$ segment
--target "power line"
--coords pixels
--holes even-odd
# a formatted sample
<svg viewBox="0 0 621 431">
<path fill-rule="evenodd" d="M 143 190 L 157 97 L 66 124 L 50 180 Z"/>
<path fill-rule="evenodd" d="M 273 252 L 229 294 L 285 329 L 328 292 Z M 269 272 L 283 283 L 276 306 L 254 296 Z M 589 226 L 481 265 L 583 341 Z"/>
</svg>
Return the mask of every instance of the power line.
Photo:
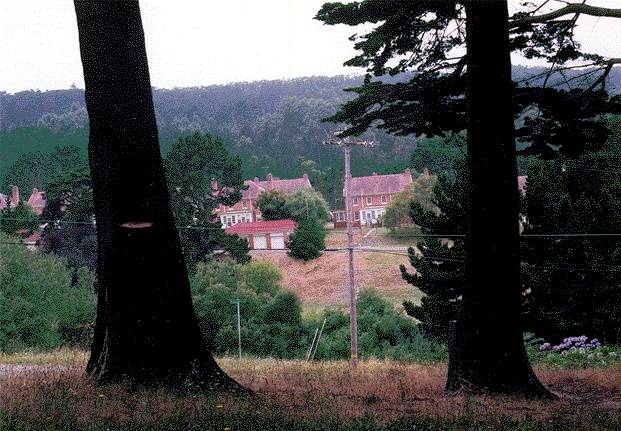
<svg viewBox="0 0 621 431">
<path fill-rule="evenodd" d="M 621 237 L 621 233 L 541 233 L 539 234 L 519 234 L 520 238 L 579 238 L 583 237 L 587 238 L 596 237 Z M 29 223 L 39 223 L 44 224 L 48 223 L 53 224 L 70 224 L 89 225 L 96 226 L 95 222 L 89 222 L 69 220 L 60 220 L 38 219 L 35 220 L 23 218 L 4 217 L 0 216 L 0 220 L 5 220 Z M 421 233 L 419 234 L 408 234 L 409 238 L 465 238 L 466 234 L 438 233 Z M 176 225 L 176 229 L 193 230 L 223 230 L 224 228 L 216 226 L 186 226 Z M 344 248 L 345 251 L 349 249 Z"/>
</svg>

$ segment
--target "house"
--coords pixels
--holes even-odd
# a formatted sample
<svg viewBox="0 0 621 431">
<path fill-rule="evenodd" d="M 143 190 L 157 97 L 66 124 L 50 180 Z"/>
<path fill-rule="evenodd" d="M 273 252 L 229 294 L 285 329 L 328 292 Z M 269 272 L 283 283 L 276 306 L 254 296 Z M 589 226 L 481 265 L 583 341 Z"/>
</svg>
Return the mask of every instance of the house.
<svg viewBox="0 0 621 431">
<path fill-rule="evenodd" d="M 46 203 L 44 196 L 44 192 L 40 191 L 36 188 L 33 188 L 32 192 L 29 198 L 25 203 L 26 205 L 30 206 L 37 215 L 41 215 L 45 207 Z M 17 207 L 20 201 L 20 194 L 18 186 L 11 186 L 11 195 L 12 196 L 8 197 L 0 192 L 0 210 L 4 209 L 8 207 L 13 208 Z"/>
<path fill-rule="evenodd" d="M 274 177 L 269 173 L 264 181 L 255 178 L 244 182 L 248 189 L 242 191 L 242 199 L 234 205 L 229 207 L 221 205 L 216 211 L 224 227 L 231 226 L 240 223 L 256 222 L 261 220 L 261 213 L 256 204 L 256 200 L 263 191 L 276 190 L 288 195 L 292 194 L 302 189 L 313 189 L 307 174 L 300 178 L 288 179 L 281 179 Z"/>
<path fill-rule="evenodd" d="M 351 183 L 351 193 L 353 217 L 353 226 L 370 225 L 376 225 L 380 223 L 382 216 L 385 212 L 386 207 L 396 194 L 404 190 L 406 186 L 412 183 L 411 170 L 407 169 L 403 172 L 398 174 L 379 175 L 374 172 L 371 176 L 357 177 L 352 178 Z M 346 227 L 345 209 L 332 211 L 334 227 Z M 427 171 L 425 175 L 429 175 Z"/>
<path fill-rule="evenodd" d="M 225 228 L 226 234 L 236 234 L 243 238 L 247 239 L 250 249 L 266 249 L 270 250 L 279 249 L 286 249 L 290 234 L 296 229 L 297 225 L 295 221 L 288 219 L 283 220 L 258 221 L 248 222 L 242 222 Z"/>
</svg>

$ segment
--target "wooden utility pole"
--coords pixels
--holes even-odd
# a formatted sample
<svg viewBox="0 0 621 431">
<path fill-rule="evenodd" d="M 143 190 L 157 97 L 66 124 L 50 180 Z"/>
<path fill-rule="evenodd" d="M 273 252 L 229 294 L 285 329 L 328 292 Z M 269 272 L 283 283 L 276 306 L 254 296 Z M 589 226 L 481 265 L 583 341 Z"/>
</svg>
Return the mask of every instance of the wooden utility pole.
<svg viewBox="0 0 621 431">
<path fill-rule="evenodd" d="M 335 145 L 343 148 L 344 152 L 345 166 L 345 204 L 348 246 L 349 268 L 350 315 L 351 353 L 351 364 L 353 367 L 357 366 L 358 360 L 357 337 L 357 312 L 356 307 L 357 297 L 357 293 L 355 285 L 354 270 L 353 239 L 353 214 L 351 190 L 351 178 L 350 151 L 352 146 L 371 146 L 375 144 L 371 141 L 358 140 L 347 137 L 343 139 L 334 138 L 323 142 L 324 145 Z M 335 132 L 335 137 L 337 137 L 339 132 Z"/>
</svg>

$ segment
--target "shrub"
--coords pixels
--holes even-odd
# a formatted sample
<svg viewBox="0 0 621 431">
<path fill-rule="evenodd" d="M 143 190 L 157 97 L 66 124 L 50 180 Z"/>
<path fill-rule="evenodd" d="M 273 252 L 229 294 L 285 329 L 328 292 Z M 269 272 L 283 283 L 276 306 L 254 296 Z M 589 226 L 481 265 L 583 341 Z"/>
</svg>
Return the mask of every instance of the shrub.
<svg viewBox="0 0 621 431">
<path fill-rule="evenodd" d="M 217 354 L 237 354 L 238 343 L 236 306 L 229 301 L 238 297 L 246 301 L 240 306 L 242 347 L 244 354 L 256 356 L 272 356 L 282 358 L 290 358 L 301 357 L 309 337 L 301 322 L 301 311 L 299 301 L 293 293 L 285 291 L 280 284 L 282 277 L 279 269 L 271 263 L 263 261 L 252 262 L 242 265 L 228 261 L 214 262 L 198 264 L 196 273 L 191 279 L 194 306 L 202 333 L 211 350 Z"/>
<path fill-rule="evenodd" d="M 94 274 L 85 268 L 78 271 L 76 275 L 77 282 L 72 286 L 72 272 L 68 266 L 66 260 L 50 254 L 31 253 L 22 245 L 0 244 L 0 323 L 0 351 L 8 352 L 23 349 L 49 350 L 65 345 L 86 347 L 90 343 L 91 333 L 89 325 L 94 322 L 95 315 Z M 1 242 L 18 242 L 16 239 L 0 235 Z"/>
<path fill-rule="evenodd" d="M 421 334 L 414 320 L 397 312 L 392 305 L 380 297 L 379 293 L 373 289 L 366 289 L 361 291 L 358 300 L 358 325 L 359 357 L 364 358 L 370 358 L 404 360 L 425 362 L 446 360 L 446 350 L 444 346 L 424 338 Z M 347 359 L 350 355 L 350 336 L 349 317 L 340 311 L 336 310 L 328 310 L 323 314 L 326 321 L 323 334 L 317 349 L 316 359 Z"/>
<path fill-rule="evenodd" d="M 325 249 L 325 236 L 326 234 L 324 229 L 317 220 L 308 218 L 300 221 L 297 228 L 290 238 L 289 249 L 289 256 L 298 259 L 308 261 L 317 258 L 321 255 L 321 251 Z"/>
</svg>

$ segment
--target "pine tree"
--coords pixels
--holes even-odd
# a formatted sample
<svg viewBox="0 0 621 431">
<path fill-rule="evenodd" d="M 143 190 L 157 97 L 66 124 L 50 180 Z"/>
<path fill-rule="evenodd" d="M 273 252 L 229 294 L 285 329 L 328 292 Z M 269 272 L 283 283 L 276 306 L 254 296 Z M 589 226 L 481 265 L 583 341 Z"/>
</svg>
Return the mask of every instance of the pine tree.
<svg viewBox="0 0 621 431">
<path fill-rule="evenodd" d="M 408 250 L 410 264 L 416 270 L 409 274 L 404 264 L 400 267 L 403 279 L 417 288 L 425 294 L 421 300 L 421 305 L 416 305 L 409 301 L 403 303 L 406 313 L 420 321 L 421 329 L 426 336 L 446 342 L 448 337 L 449 321 L 456 318 L 464 281 L 464 241 L 462 237 L 465 230 L 465 168 L 463 159 L 454 163 L 454 175 L 442 174 L 433 189 L 433 202 L 440 212 L 424 209 L 419 202 L 411 201 L 409 214 L 413 222 L 420 227 L 422 234 L 439 235 L 448 235 L 444 238 L 428 237 L 418 242 L 416 247 Z"/>
<path fill-rule="evenodd" d="M 317 220 L 313 218 L 306 218 L 300 221 L 297 228 L 290 238 L 289 247 L 289 256 L 306 261 L 321 257 L 321 251 L 325 249 L 325 230 Z"/>
</svg>

